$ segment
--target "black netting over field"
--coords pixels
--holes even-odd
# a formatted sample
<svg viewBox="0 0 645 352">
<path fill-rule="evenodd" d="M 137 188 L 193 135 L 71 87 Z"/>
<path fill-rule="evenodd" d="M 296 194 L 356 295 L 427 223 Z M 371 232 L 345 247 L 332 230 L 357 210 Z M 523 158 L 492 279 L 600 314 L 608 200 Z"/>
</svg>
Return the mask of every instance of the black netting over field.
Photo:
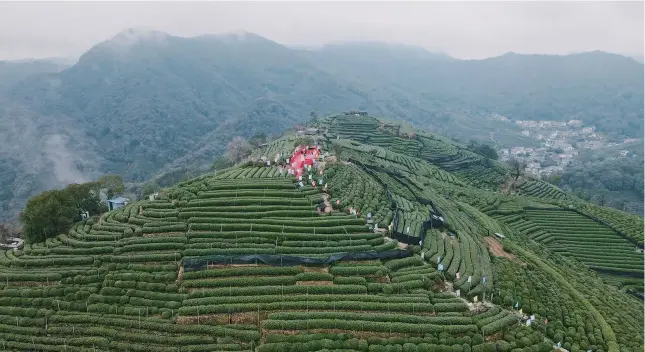
<svg viewBox="0 0 645 352">
<path fill-rule="evenodd" d="M 435 215 L 437 218 L 441 217 L 442 219 L 442 215 L 438 210 L 432 201 L 432 200 L 420 197 L 417 197 L 417 201 L 422 204 L 431 206 L 432 211 L 431 209 L 431 215 Z"/>
<path fill-rule="evenodd" d="M 444 223 L 443 216 L 436 207 L 433 201 L 422 197 L 416 196 L 416 201 L 431 208 L 429 212 L 428 220 L 424 221 L 418 233 L 407 234 L 397 231 L 399 223 L 399 212 L 395 211 L 393 222 L 392 238 L 402 243 L 418 245 L 423 238 L 426 231 L 430 229 L 443 227 Z M 351 158 L 348 160 L 358 166 L 371 176 L 385 188 L 387 193 L 389 203 L 397 207 L 395 203 L 389 186 L 380 180 L 376 173 L 385 173 L 397 179 L 405 178 L 405 176 L 395 171 L 389 170 L 378 166 L 366 165 L 357 160 Z M 412 194 L 417 194 L 407 182 L 401 182 Z"/>
<path fill-rule="evenodd" d="M 443 224 L 442 218 L 437 218 L 436 216 L 432 216 L 432 212 L 430 210 L 430 218 L 424 222 L 418 234 L 409 235 L 393 230 L 392 233 L 392 237 L 398 241 L 403 243 L 410 244 L 419 245 L 424 236 L 425 232 L 433 228 L 441 228 Z M 394 219 L 393 224 L 393 228 L 396 229 L 398 226 L 399 218 L 397 212 Z"/>
<path fill-rule="evenodd" d="M 206 269 L 207 266 L 213 264 L 265 264 L 277 266 L 291 266 L 307 264 L 316 265 L 320 265 L 331 264 L 338 261 L 357 260 L 396 259 L 409 257 L 413 254 L 411 250 L 393 250 L 380 252 L 372 251 L 366 252 L 340 253 L 324 258 L 301 257 L 297 256 L 279 255 L 252 254 L 246 255 L 218 255 L 206 256 L 195 258 L 183 258 L 182 263 L 185 272 L 196 271 Z"/>
</svg>

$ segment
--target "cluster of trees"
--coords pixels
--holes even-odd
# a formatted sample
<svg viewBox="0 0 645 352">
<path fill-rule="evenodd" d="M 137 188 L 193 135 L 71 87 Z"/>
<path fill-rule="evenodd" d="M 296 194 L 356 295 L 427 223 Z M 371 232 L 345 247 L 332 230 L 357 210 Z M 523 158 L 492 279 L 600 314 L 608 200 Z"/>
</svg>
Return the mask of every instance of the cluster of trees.
<svg viewBox="0 0 645 352">
<path fill-rule="evenodd" d="M 16 225 L 10 222 L 5 222 L 7 223 L 0 223 L 0 242 L 6 241 L 7 239 L 11 238 L 16 237 L 19 235 L 19 231 Z"/>
<path fill-rule="evenodd" d="M 259 132 L 254 134 L 247 140 L 240 136 L 234 137 L 227 145 L 227 149 L 225 155 L 218 155 L 213 161 L 210 167 L 212 171 L 221 170 L 230 167 L 249 156 L 253 148 L 257 148 L 271 139 L 264 132 Z M 144 199 L 161 188 L 195 177 L 199 175 L 199 170 L 195 170 L 188 167 L 182 167 L 166 171 L 142 184 L 135 185 L 130 190 L 139 196 L 140 199 Z"/>
<path fill-rule="evenodd" d="M 314 139 L 312 137 L 308 136 L 304 136 L 299 138 L 294 141 L 294 147 L 296 147 L 302 145 L 308 145 L 310 146 L 315 144 L 316 143 Z"/>
<path fill-rule="evenodd" d="M 565 190 L 572 192 L 581 198 L 598 204 L 642 215 L 644 209 L 643 205 L 644 183 L 642 144 L 631 147 L 629 154 L 624 157 L 617 157 L 617 150 L 585 152 L 580 154 L 571 166 L 566 167 L 562 173 L 548 177 L 545 180 Z"/>
<path fill-rule="evenodd" d="M 265 133 L 261 132 L 255 134 L 249 138 L 248 143 L 254 148 L 256 148 L 265 143 L 268 141 L 267 135 Z"/>
<path fill-rule="evenodd" d="M 79 184 L 70 184 L 63 189 L 55 189 L 43 192 L 30 198 L 20 216 L 20 220 L 23 226 L 23 233 L 22 238 L 29 243 L 39 242 L 67 231 L 72 224 L 81 219 L 81 213 L 87 211 L 91 215 L 96 215 L 107 211 L 107 205 L 101 202 L 101 192 L 104 191 L 108 198 L 125 190 L 122 178 L 117 175 L 106 175 L 96 181 Z"/>
<path fill-rule="evenodd" d="M 211 166 L 211 170 L 221 170 L 232 166 L 249 156 L 254 148 L 257 148 L 275 138 L 275 136 L 268 137 L 265 133 L 260 132 L 253 135 L 247 140 L 239 136 L 234 137 L 227 145 L 227 149 L 225 155 L 216 156 Z M 305 136 L 294 141 L 294 147 L 300 145 L 311 145 L 315 144 L 315 140 L 311 137 Z M 314 111 L 311 116 L 315 116 Z"/>
<path fill-rule="evenodd" d="M 219 156 L 215 158 L 211 167 L 212 170 L 221 170 L 232 166 L 233 164 L 230 159 L 224 156 Z"/>
<path fill-rule="evenodd" d="M 471 140 L 467 146 L 467 150 L 468 149 L 474 152 L 482 155 L 490 159 L 497 160 L 499 157 L 494 147 L 488 144 L 484 143 L 480 143 L 475 140 Z"/>
<path fill-rule="evenodd" d="M 523 173 L 527 166 L 526 162 L 522 160 L 515 158 L 511 158 L 507 163 L 511 168 L 511 173 L 515 181 L 519 180 L 518 179 Z"/>
<path fill-rule="evenodd" d="M 236 163 L 247 157 L 250 153 L 252 148 L 251 144 L 243 138 L 239 136 L 236 136 L 228 143 L 227 148 L 226 156 L 231 163 Z"/>
<path fill-rule="evenodd" d="M 139 199 L 144 199 L 148 197 L 149 195 L 154 193 L 160 189 L 161 188 L 158 183 L 154 180 L 150 180 L 142 185 L 131 189 L 136 194 L 138 194 Z"/>
<path fill-rule="evenodd" d="M 216 157 L 211 167 L 212 170 L 220 170 L 231 166 L 241 161 L 245 158 L 249 156 L 253 148 L 257 148 L 268 141 L 269 139 L 265 133 L 260 132 L 253 135 L 247 140 L 240 136 L 234 137 L 227 145 L 226 155 Z"/>
</svg>

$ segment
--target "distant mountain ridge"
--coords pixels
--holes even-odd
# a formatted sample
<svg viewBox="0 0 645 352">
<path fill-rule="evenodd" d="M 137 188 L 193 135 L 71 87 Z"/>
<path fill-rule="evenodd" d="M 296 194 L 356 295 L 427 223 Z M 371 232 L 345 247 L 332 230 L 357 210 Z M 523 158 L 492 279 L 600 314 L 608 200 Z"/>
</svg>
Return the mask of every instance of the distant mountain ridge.
<svg viewBox="0 0 645 352">
<path fill-rule="evenodd" d="M 142 182 L 161 170 L 182 168 L 205 169 L 233 136 L 249 136 L 255 133 L 277 134 L 299 122 L 307 121 L 312 111 L 322 114 L 357 109 L 406 121 L 423 128 L 458 138 L 485 138 L 498 127 L 487 119 L 494 113 L 522 119 L 562 119 L 580 118 L 591 123 L 600 123 L 599 129 L 620 135 L 643 137 L 643 65 L 621 56 L 597 52 L 560 57 L 553 56 L 509 54 L 484 60 L 460 60 L 414 47 L 378 43 L 334 44 L 315 50 L 292 49 L 252 33 L 244 32 L 183 38 L 156 31 L 127 30 L 89 49 L 73 66 L 20 64 L 22 73 L 5 80 L 7 86 L 0 91 L 0 206 L 2 217 L 10 217 L 19 210 L 29 196 L 45 189 L 96 177 L 105 173 L 120 173 L 127 181 Z M 20 138 L 8 136 L 16 131 L 26 131 Z M 4 76 L 0 63 L 0 83 Z"/>
<path fill-rule="evenodd" d="M 0 92 L 4 89 L 8 89 L 13 85 L 35 74 L 60 72 L 73 64 L 72 60 L 68 60 L 56 58 L 52 58 L 50 59 L 31 59 L 0 61 Z"/>
</svg>

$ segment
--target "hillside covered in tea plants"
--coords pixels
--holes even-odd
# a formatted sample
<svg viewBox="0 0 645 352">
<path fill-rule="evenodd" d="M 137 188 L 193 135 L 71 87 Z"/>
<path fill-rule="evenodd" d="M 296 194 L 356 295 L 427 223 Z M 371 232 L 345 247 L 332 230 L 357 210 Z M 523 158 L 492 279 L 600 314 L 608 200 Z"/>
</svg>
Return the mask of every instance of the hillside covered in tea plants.
<svg viewBox="0 0 645 352">
<path fill-rule="evenodd" d="M 318 118 L 311 123 L 312 136 L 286 135 L 257 149 L 245 161 L 233 167 L 186 181 L 162 190 L 154 200 L 140 201 L 76 224 L 68 233 L 0 253 L 0 342 L 6 351 L 449 351 L 459 352 L 516 351 L 547 352 L 559 346 L 570 351 L 643 351 L 643 218 L 584 202 L 551 185 L 515 174 L 507 165 L 475 153 L 449 139 L 364 115 L 348 113 Z M 299 180 L 284 163 L 298 145 L 317 143 L 323 153 Z"/>
</svg>

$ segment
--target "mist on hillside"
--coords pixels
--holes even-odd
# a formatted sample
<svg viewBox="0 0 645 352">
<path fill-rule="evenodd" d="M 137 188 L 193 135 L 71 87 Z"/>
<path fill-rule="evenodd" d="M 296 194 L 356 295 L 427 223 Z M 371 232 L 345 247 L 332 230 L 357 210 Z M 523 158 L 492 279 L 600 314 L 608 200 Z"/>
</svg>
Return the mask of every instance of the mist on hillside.
<svg viewBox="0 0 645 352">
<path fill-rule="evenodd" d="M 92 46 L 128 28 L 135 28 L 136 36 L 164 33 L 184 37 L 230 33 L 254 33 L 288 46 L 321 47 L 328 44 L 347 42 L 376 42 L 399 43 L 420 47 L 432 52 L 441 52 L 457 58 L 482 58 L 498 56 L 508 52 L 527 54 L 567 54 L 598 50 L 635 55 L 643 54 L 643 2 L 629 2 L 396 2 L 364 3 L 358 2 L 250 3 L 246 2 L 148 3 L 125 2 L 109 3 L 1 3 L 0 11 L 0 60 L 12 59 L 80 56 Z"/>
<path fill-rule="evenodd" d="M 90 3 L 58 4 L 0 3 L 0 66 L 0 218 L 14 217 L 29 197 L 43 190 L 91 180 L 105 173 L 120 173 L 128 183 L 141 184 L 170 172 L 192 174 L 208 170 L 233 136 L 249 137 L 255 134 L 278 135 L 315 115 L 319 116 L 355 109 L 410 124 L 466 143 L 472 140 L 491 143 L 499 149 L 538 144 L 515 124 L 498 119 L 548 121 L 581 120 L 611 141 L 643 137 L 643 65 L 619 53 L 637 53 L 643 50 L 643 19 L 635 15 L 644 4 L 585 3 L 499 3 L 462 4 L 434 3 L 396 4 L 202 3 L 190 4 Z M 48 26 L 43 28 L 39 13 L 48 13 Z"/>
</svg>

